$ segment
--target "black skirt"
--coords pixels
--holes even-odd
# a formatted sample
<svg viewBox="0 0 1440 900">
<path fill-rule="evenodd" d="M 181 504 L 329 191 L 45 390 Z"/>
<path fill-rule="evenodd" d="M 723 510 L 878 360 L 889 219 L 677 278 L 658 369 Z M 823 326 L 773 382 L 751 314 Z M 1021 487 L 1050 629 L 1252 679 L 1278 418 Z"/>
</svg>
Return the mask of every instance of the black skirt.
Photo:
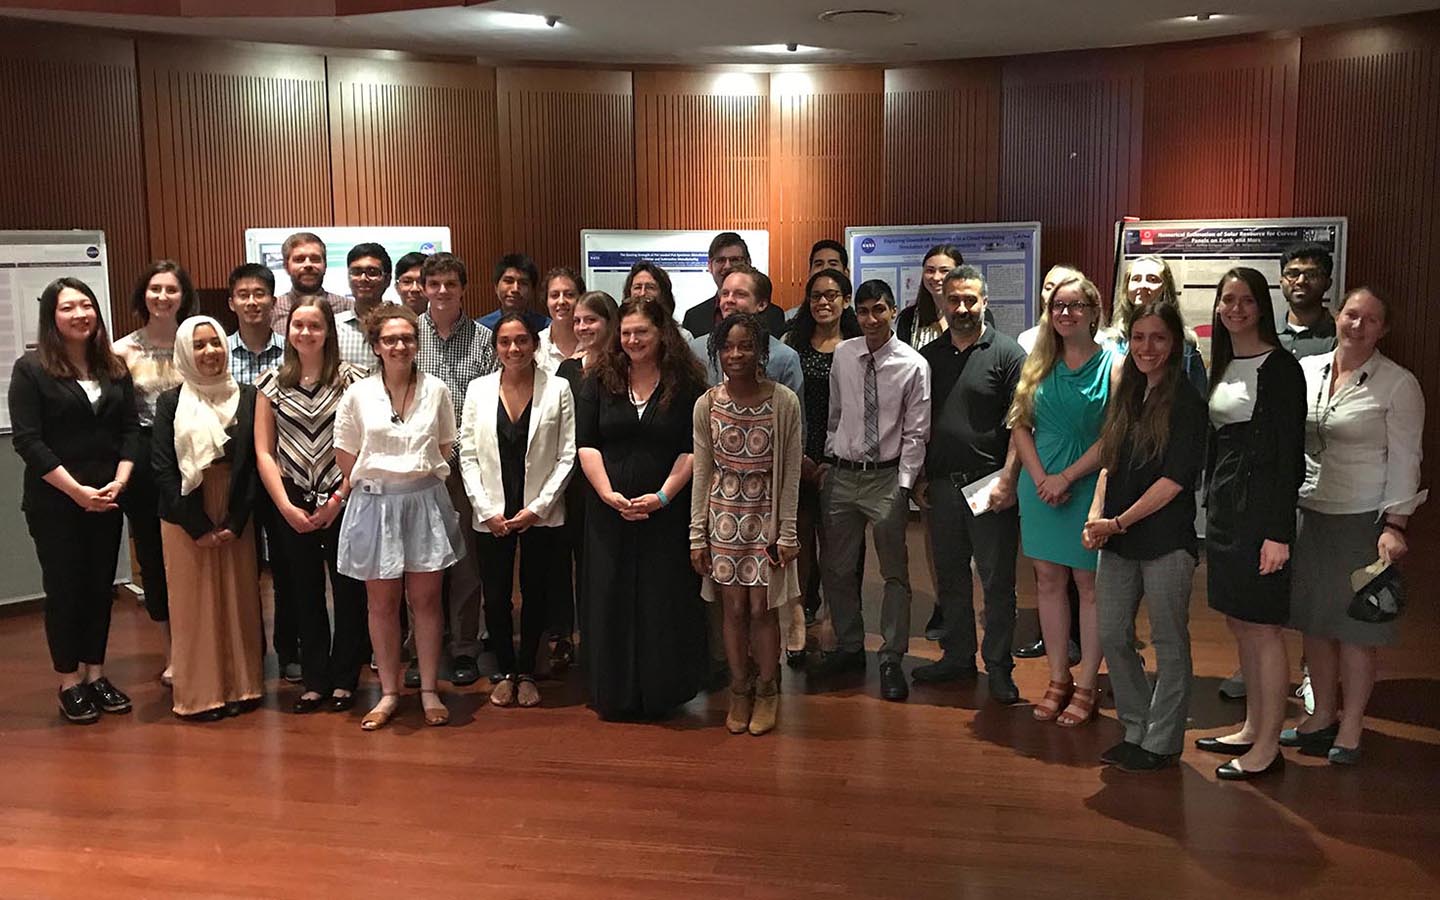
<svg viewBox="0 0 1440 900">
<path fill-rule="evenodd" d="M 1260 529 L 1261 511 L 1249 509 L 1247 487 L 1250 465 L 1251 424 L 1247 422 L 1224 426 L 1216 433 L 1216 458 L 1207 492 L 1206 545 L 1208 602 L 1211 608 L 1227 616 L 1254 624 L 1283 625 L 1290 620 L 1291 569 L 1288 564 L 1270 575 L 1259 575 L 1260 550 L 1264 540 Z"/>
</svg>

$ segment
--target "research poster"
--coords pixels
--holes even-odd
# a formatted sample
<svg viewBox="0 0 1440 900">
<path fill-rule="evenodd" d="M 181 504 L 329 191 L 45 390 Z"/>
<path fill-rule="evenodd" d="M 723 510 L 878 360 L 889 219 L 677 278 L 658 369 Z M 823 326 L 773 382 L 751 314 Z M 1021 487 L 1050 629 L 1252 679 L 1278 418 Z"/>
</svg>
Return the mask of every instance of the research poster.
<svg viewBox="0 0 1440 900">
<path fill-rule="evenodd" d="M 708 251 L 711 240 L 724 229 L 708 230 L 588 230 L 581 230 L 581 258 L 583 262 L 583 276 L 589 289 L 605 291 L 621 302 L 625 279 L 632 265 L 641 260 L 649 260 L 664 269 L 670 276 L 675 297 L 677 319 L 682 317 L 685 311 L 716 294 L 716 286 L 708 270 Z M 754 268 L 769 274 L 768 230 L 738 231 L 747 244 Z"/>
<path fill-rule="evenodd" d="M 418 252 L 428 255 L 438 252 L 452 252 L 450 228 L 440 226 L 334 226 L 322 227 L 251 228 L 245 231 L 246 261 L 264 264 L 274 273 L 276 280 L 276 294 L 281 295 L 290 290 L 290 280 L 285 270 L 281 249 L 286 238 L 297 231 L 309 231 L 320 237 L 326 244 L 327 269 L 324 284 L 326 290 L 342 296 L 350 295 L 346 265 L 346 257 L 352 247 L 362 242 L 381 243 L 394 262 L 407 253 Z M 472 282 L 477 280 L 476 275 L 483 270 L 486 274 L 482 281 L 488 279 L 490 260 L 467 260 Z M 400 302 L 392 282 L 385 295 L 386 300 Z"/>
<path fill-rule="evenodd" d="M 37 341 L 38 319 L 38 298 L 48 284 L 58 277 L 69 276 L 83 280 L 95 293 L 112 340 L 121 336 L 114 333 L 114 319 L 109 296 L 108 263 L 104 233 L 99 231 L 0 231 L 0 390 L 8 397 L 10 375 L 16 360 Z M 11 426 L 8 405 L 0 409 L 0 430 L 8 432 Z"/>
<path fill-rule="evenodd" d="M 878 278 L 889 284 L 901 309 L 913 304 L 921 287 L 925 251 L 939 244 L 953 244 L 961 250 L 965 263 L 981 268 L 989 285 L 989 305 L 999 330 L 1015 336 L 1035 324 L 1035 306 L 1039 292 L 1041 225 L 1036 222 L 912 226 L 846 227 L 846 243 L 850 256 L 852 282 L 857 287 L 865 281 Z"/>
<path fill-rule="evenodd" d="M 1201 353 L 1209 366 L 1212 313 L 1217 283 L 1224 273 L 1235 266 L 1247 266 L 1263 273 L 1270 287 L 1273 310 L 1278 325 L 1282 323 L 1287 310 L 1280 284 L 1280 257 L 1287 247 L 1300 242 L 1315 242 L 1329 249 L 1334 259 L 1332 286 L 1326 302 L 1333 308 L 1344 292 L 1347 220 L 1342 217 L 1215 220 L 1126 221 L 1118 224 L 1116 286 L 1123 289 L 1123 274 L 1129 260 L 1151 254 L 1163 257 L 1169 264 L 1176 279 L 1182 315 L 1199 336 Z"/>
</svg>

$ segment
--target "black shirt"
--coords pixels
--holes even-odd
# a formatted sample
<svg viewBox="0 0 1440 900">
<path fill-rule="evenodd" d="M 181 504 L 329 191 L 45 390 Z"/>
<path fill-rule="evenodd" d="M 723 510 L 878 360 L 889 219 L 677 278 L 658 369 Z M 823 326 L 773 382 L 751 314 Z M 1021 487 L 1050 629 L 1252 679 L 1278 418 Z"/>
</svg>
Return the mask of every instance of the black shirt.
<svg viewBox="0 0 1440 900">
<path fill-rule="evenodd" d="M 504 499 L 504 514 L 507 519 L 516 516 L 524 504 L 525 458 L 528 442 L 530 418 L 533 404 L 533 399 L 526 406 L 518 419 L 512 422 L 506 410 L 503 402 L 497 403 L 497 445 Z"/>
<path fill-rule="evenodd" d="M 1113 518 L 1124 513 L 1160 478 L 1167 478 L 1181 485 L 1181 490 L 1166 506 L 1135 523 L 1126 523 L 1127 532 L 1110 536 L 1104 549 L 1131 560 L 1152 560 L 1181 548 L 1198 557 L 1197 538 L 1194 530 L 1196 485 L 1205 461 L 1205 446 L 1209 428 L 1207 404 L 1189 382 L 1183 378 L 1177 382 L 1166 446 L 1160 457 L 1134 464 L 1130 454 L 1131 442 L 1125 442 L 1117 465 L 1108 469 L 1103 518 Z"/>
<path fill-rule="evenodd" d="M 931 479 L 958 473 L 978 477 L 1003 467 L 1009 444 L 1009 431 L 1004 423 L 1027 355 L 1014 339 L 987 325 L 979 339 L 964 351 L 957 350 L 948 332 L 926 345 L 920 352 L 931 368 L 932 412 L 931 435 L 926 454 L 926 473 Z"/>
<path fill-rule="evenodd" d="M 1329 310 L 1325 309 L 1320 319 L 1312 327 L 1297 329 L 1287 319 L 1283 329 L 1278 334 L 1282 348 L 1291 353 L 1296 359 L 1332 352 L 1337 346 L 1336 323 Z"/>
</svg>

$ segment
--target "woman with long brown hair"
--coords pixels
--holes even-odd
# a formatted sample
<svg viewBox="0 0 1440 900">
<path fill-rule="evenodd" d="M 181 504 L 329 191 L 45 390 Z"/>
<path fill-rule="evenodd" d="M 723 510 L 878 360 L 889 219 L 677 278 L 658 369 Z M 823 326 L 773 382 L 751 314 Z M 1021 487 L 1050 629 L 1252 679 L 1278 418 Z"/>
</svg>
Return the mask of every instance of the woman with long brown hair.
<svg viewBox="0 0 1440 900">
<path fill-rule="evenodd" d="M 619 326 L 591 376 L 582 383 L 577 416 L 577 447 L 582 469 L 594 491 L 587 505 L 584 578 L 588 609 L 585 635 L 592 705 L 604 719 L 659 717 L 692 698 L 700 687 L 705 659 L 705 614 L 699 598 L 698 577 L 689 564 L 688 535 L 693 449 L 692 409 L 708 385 L 705 372 L 682 339 L 671 316 L 657 300 L 629 299 L 619 309 Z"/>
</svg>

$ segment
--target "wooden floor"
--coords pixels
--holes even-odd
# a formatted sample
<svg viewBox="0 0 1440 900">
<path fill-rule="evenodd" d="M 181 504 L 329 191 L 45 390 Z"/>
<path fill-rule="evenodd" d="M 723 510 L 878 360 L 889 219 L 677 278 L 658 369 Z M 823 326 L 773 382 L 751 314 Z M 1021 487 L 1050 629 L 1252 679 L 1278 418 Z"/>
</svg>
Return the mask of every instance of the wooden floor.
<svg viewBox="0 0 1440 900">
<path fill-rule="evenodd" d="M 1361 766 L 1349 771 L 1293 755 L 1282 777 L 1255 785 L 1216 783 L 1216 757 L 1190 750 L 1179 769 L 1144 777 L 1105 770 L 1095 756 L 1120 737 L 1108 701 L 1103 720 L 1073 732 L 1033 722 L 1028 708 L 988 704 L 982 686 L 916 688 L 906 705 L 879 701 L 874 666 L 864 687 L 812 694 L 803 675 L 786 676 L 779 732 L 759 739 L 724 732 L 722 698 L 702 695 L 673 720 L 659 725 L 602 724 L 585 706 L 578 680 L 544 683 L 545 705 L 537 710 L 497 709 L 485 703 L 488 682 L 447 694 L 455 717 L 450 728 L 424 729 L 413 697 L 396 725 L 376 735 L 359 731 L 360 712 L 300 717 L 285 713 L 297 690 L 284 684 L 254 714 L 206 726 L 178 722 L 154 677 L 161 666 L 158 631 L 128 599 L 116 604 L 108 672 L 136 698 L 136 712 L 81 729 L 60 722 L 38 610 L 0 617 L 0 897 L 224 897 L 709 898 L 883 897 L 887 898 L 1436 897 L 1440 892 L 1440 624 L 1429 587 L 1440 573 L 1430 540 L 1410 568 L 1415 601 L 1404 625 L 1404 645 L 1384 655 Z M 1197 590 L 1193 626 L 1197 678 L 1190 737 L 1221 733 L 1244 714 L 1242 706 L 1218 701 L 1215 687 L 1234 665 L 1233 645 Z M 1015 671 L 1025 697 L 1038 698 L 1045 682 L 1043 662 L 1027 661 Z M 915 631 L 930 611 L 929 578 L 916 577 Z M 1033 589 L 1022 589 L 1021 638 L 1034 633 Z M 917 637 L 908 665 L 935 652 Z M 366 672 L 363 701 L 379 690 Z"/>
</svg>

